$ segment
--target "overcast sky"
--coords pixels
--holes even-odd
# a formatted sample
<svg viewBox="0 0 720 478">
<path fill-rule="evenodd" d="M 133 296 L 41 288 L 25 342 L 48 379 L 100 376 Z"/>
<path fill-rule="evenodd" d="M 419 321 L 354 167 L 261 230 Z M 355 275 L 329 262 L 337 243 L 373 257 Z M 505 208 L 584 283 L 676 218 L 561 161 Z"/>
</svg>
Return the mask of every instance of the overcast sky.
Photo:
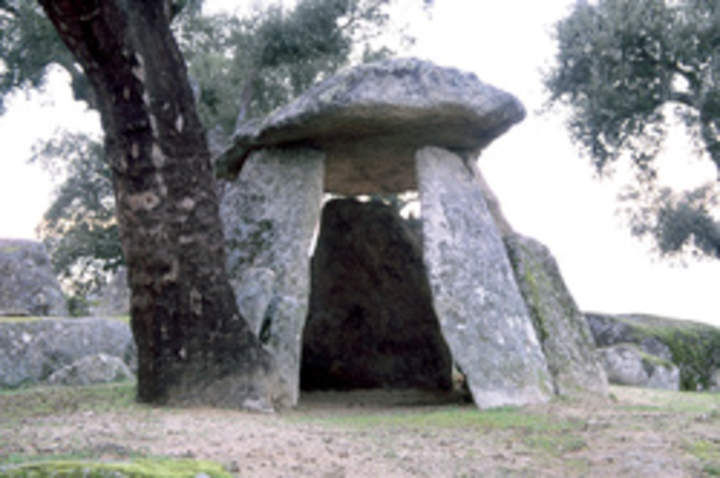
<svg viewBox="0 0 720 478">
<path fill-rule="evenodd" d="M 525 104 L 528 114 L 526 119 L 488 147 L 481 157 L 479 165 L 500 200 L 506 216 L 518 232 L 537 238 L 547 245 L 557 257 L 565 279 L 580 307 L 586 310 L 620 313 L 643 312 L 720 324 L 716 285 L 720 276 L 720 261 L 690 262 L 686 269 L 656 260 L 647 247 L 634 239 L 615 213 L 618 206 L 616 198 L 621 181 L 600 181 L 593 179 L 593 172 L 587 160 L 581 159 L 563 127 L 562 112 L 541 115 L 537 113 L 544 100 L 539 71 L 553 58 L 554 46 L 550 34 L 552 24 L 567 13 L 574 0 L 546 0 L 542 2 L 523 0 L 484 1 L 438 0 L 431 21 L 413 20 L 411 27 L 419 42 L 408 54 L 476 73 L 480 79 L 515 94 Z M 0 237 L 34 237 L 34 229 L 50 200 L 51 180 L 38 166 L 26 164 L 34 138 L 48 136 L 56 127 L 98 129 L 95 115 L 83 113 L 83 104 L 73 103 L 63 78 L 51 85 L 52 95 L 36 95 L 29 101 L 22 95 L 15 98 L 8 113 L 0 119 L 0 142 L 3 146 L 3 159 L 0 163 Z M 667 176 L 688 185 L 713 176 L 714 171 L 709 163 L 696 160 L 683 149 L 682 135 L 667 155 Z"/>
</svg>

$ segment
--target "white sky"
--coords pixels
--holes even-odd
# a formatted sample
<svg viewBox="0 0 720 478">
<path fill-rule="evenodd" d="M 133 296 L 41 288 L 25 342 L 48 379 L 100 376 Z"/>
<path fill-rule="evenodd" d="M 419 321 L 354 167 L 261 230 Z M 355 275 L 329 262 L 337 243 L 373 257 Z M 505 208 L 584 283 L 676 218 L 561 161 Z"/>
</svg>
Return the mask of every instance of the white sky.
<svg viewBox="0 0 720 478">
<path fill-rule="evenodd" d="M 654 260 L 646 247 L 634 239 L 616 216 L 618 183 L 594 180 L 592 169 L 569 141 L 561 116 L 535 114 L 544 101 L 539 71 L 552 58 L 554 46 L 549 33 L 554 22 L 566 14 L 574 0 L 547 0 L 540 2 L 525 0 L 437 0 L 431 21 L 413 20 L 411 27 L 419 42 L 408 54 L 476 73 L 480 79 L 515 94 L 527 106 L 528 118 L 487 148 L 479 164 L 501 202 L 505 214 L 518 232 L 537 238 L 548 245 L 558 260 L 568 286 L 582 309 L 616 313 L 642 312 L 703 321 L 720 325 L 720 313 L 716 286 L 720 273 L 720 261 L 691 262 L 686 269 Z M 0 119 L 0 142 L 3 146 L 3 159 L 0 163 L 0 237 L 34 237 L 34 229 L 50 202 L 51 180 L 37 165 L 26 164 L 34 138 L 46 137 L 57 127 L 77 129 L 89 124 L 97 129 L 97 119 L 83 114 L 83 106 L 72 102 L 69 90 L 59 81 L 52 85 L 53 97 L 36 95 L 29 101 L 22 95 L 15 98 L 8 113 Z M 689 181 L 714 177 L 714 168 L 699 161 L 674 160 L 671 175 Z M 678 156 L 690 156 L 679 147 Z M 212 5 L 222 0 L 208 0 Z"/>
</svg>

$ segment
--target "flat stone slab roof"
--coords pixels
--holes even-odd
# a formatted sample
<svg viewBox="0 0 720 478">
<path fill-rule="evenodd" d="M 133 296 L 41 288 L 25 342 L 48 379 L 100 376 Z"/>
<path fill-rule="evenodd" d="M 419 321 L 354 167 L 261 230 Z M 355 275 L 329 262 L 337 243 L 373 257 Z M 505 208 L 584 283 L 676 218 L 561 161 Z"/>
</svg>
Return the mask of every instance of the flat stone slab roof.
<svg viewBox="0 0 720 478">
<path fill-rule="evenodd" d="M 219 176 L 235 177 L 248 155 L 255 149 L 301 145 L 322 149 L 327 154 L 325 191 L 350 195 L 386 192 L 398 192 L 415 189 L 414 154 L 417 149 L 427 146 L 438 146 L 463 155 L 475 155 L 495 138 L 525 117 L 525 111 L 521 103 L 512 95 L 481 81 L 473 74 L 410 58 L 364 64 L 342 72 L 313 86 L 303 95 L 259 121 L 244 124 L 236 131 L 231 146 L 222 153 L 216 162 Z"/>
</svg>

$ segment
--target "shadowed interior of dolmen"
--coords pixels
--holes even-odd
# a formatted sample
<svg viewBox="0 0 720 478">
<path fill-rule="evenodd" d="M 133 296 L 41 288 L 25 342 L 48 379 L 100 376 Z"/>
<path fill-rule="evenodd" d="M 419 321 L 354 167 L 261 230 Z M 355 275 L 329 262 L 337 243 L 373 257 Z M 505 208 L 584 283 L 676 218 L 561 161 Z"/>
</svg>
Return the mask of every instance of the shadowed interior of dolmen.
<svg viewBox="0 0 720 478">
<path fill-rule="evenodd" d="M 323 210 L 319 234 L 311 265 L 311 287 L 309 312 L 304 330 L 300 383 L 302 392 L 335 391 L 355 391 L 348 399 L 365 401 L 376 400 L 402 403 L 437 399 L 445 395 L 447 399 L 453 399 L 452 360 L 433 308 L 430 287 L 423 263 L 419 220 L 402 218 L 394 208 L 378 199 L 360 201 L 354 198 L 328 200 Z"/>
</svg>

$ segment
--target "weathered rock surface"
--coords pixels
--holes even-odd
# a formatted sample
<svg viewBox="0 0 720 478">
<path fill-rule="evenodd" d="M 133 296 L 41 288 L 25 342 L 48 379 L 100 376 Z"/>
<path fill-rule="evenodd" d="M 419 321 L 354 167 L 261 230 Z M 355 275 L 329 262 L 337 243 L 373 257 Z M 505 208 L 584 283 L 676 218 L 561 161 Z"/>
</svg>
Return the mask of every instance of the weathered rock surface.
<svg viewBox="0 0 720 478">
<path fill-rule="evenodd" d="M 587 316 L 587 320 L 597 344 L 602 347 L 623 343 L 633 343 L 639 346 L 645 353 L 657 356 L 667 360 L 671 361 L 673 357 L 670 349 L 663 341 L 654 336 L 646 334 L 641 328 L 629 321 L 614 316 L 590 313 Z"/>
<path fill-rule="evenodd" d="M 450 389 L 452 361 L 433 309 L 430 288 L 423 263 L 421 242 L 392 208 L 379 202 L 359 202 L 352 198 L 327 201 L 323 211 L 320 233 L 312 264 L 312 287 L 310 309 L 304 333 L 301 378 L 303 389 L 337 389 L 381 387 Z"/>
<path fill-rule="evenodd" d="M 580 392 L 591 392 L 603 395 L 608 393 L 606 374 L 597 357 L 595 342 L 584 316 L 579 310 L 562 278 L 557 262 L 546 246 L 533 239 L 516 234 L 509 234 L 504 238 L 516 279 L 531 315 L 554 381 L 556 392 L 565 395 L 570 395 Z"/>
<path fill-rule="evenodd" d="M 609 381 L 614 384 L 675 390 L 679 390 L 680 382 L 680 373 L 678 368 L 672 363 L 655 356 L 646 353 L 638 346 L 634 344 L 621 344 L 599 349 L 599 354 L 603 365 L 607 373 Z"/>
<path fill-rule="evenodd" d="M 22 385 L 41 382 L 48 378 L 53 372 L 86 356 L 102 353 L 120 358 L 132 369 L 136 369 L 136 348 L 128 324 L 119 320 L 96 318 L 78 318 L 76 319 L 56 319 L 34 320 L 0 323 L 0 388 L 14 388 Z"/>
<path fill-rule="evenodd" d="M 423 224 L 424 259 L 429 275 L 435 307 L 444 336 L 455 360 L 466 375 L 475 403 L 481 408 L 508 405 L 519 405 L 547 400 L 552 394 L 552 382 L 543 353 L 523 298 L 515 281 L 502 239 L 484 199 L 482 188 L 476 180 L 473 170 L 458 156 L 440 148 L 428 147 L 417 152 L 417 166 Z"/>
<path fill-rule="evenodd" d="M 47 380 L 48 384 L 53 385 L 87 385 L 99 383 L 104 383 L 128 380 L 134 380 L 135 376 L 126 364 L 120 358 L 101 353 L 97 354 L 89 355 L 57 370 L 50 375 Z"/>
<path fill-rule="evenodd" d="M 414 172 L 415 150 L 432 144 L 453 151 L 465 153 L 478 151 L 525 116 L 525 110 L 515 97 L 480 81 L 475 75 L 413 59 L 395 59 L 361 65 L 336 75 L 314 86 L 293 102 L 269 115 L 262 122 L 247 124 L 236 132 L 232 146 L 221 155 L 217 163 L 220 174 L 232 176 L 240 170 L 250 150 L 302 142 L 322 149 L 327 155 L 326 191 L 351 195 L 381 192 L 398 192 L 417 189 Z"/>
<path fill-rule="evenodd" d="M 115 273 L 104 287 L 100 291 L 98 295 L 90 300 L 90 315 L 100 317 L 127 316 L 130 312 L 130 291 L 127 280 L 127 271 L 125 267 L 121 267 Z"/>
<path fill-rule="evenodd" d="M 303 328 L 307 313 L 310 290 L 310 250 L 320 214 L 324 165 L 324 154 L 312 149 L 295 148 L 291 150 L 269 149 L 252 153 L 239 177 L 232 183 L 227 184 L 221 198 L 220 214 L 223 221 L 227 255 L 227 267 L 241 311 L 266 347 L 272 352 L 278 365 L 281 384 L 272 396 L 283 397 L 279 406 L 294 406 L 298 400 L 300 355 Z M 248 300 L 255 295 L 258 300 Z"/>
<path fill-rule="evenodd" d="M 13 239 L 0 239 L 0 315 L 55 316 L 68 315 L 66 302 L 54 273 L 47 253 L 43 244 L 36 241 Z"/>
<path fill-rule="evenodd" d="M 680 388 L 686 390 L 708 390 L 712 388 L 713 373 L 720 368 L 720 328 L 701 323 L 640 314 L 618 315 L 587 313 L 586 316 L 592 332 L 599 347 L 603 347 L 628 343 L 635 344 L 645 353 L 673 363 L 680 369 Z"/>
</svg>

